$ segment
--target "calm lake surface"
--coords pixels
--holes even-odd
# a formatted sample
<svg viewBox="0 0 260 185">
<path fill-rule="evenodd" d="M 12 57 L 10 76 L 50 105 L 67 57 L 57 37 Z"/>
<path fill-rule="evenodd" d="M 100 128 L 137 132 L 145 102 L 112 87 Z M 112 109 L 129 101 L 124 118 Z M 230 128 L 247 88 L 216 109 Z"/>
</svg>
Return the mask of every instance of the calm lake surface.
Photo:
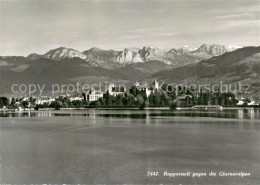
<svg viewBox="0 0 260 185">
<path fill-rule="evenodd" d="M 75 184 L 165 184 L 233 185 L 260 185 L 260 110 L 240 110 L 204 111 L 165 111 L 146 110 L 142 111 L 136 110 L 86 110 L 20 112 L 10 113 L 0 113 L 0 152 L 1 160 L 0 183 L 17 184 L 54 184 L 58 183 Z M 217 177 L 171 177 L 163 176 L 164 172 L 173 173 L 182 173 L 186 172 L 197 173 L 204 173 L 217 172 Z M 250 177 L 228 177 L 218 176 L 219 172 L 236 173 L 241 172 L 250 173 Z M 147 176 L 147 172 L 158 172 L 158 176 Z"/>
</svg>

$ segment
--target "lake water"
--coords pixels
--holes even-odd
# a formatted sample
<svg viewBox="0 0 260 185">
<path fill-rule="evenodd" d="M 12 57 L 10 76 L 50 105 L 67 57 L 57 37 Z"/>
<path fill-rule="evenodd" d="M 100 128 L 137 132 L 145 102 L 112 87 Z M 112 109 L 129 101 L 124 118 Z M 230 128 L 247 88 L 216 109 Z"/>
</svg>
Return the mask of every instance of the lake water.
<svg viewBox="0 0 260 185">
<path fill-rule="evenodd" d="M 0 152 L 1 160 L 0 183 L 17 184 L 55 184 L 59 183 L 74 184 L 180 184 L 217 185 L 221 184 L 228 185 L 260 185 L 260 110 L 240 110 L 204 111 L 158 111 L 146 110 L 142 111 L 126 110 L 85 110 L 63 111 L 51 111 L 0 113 Z M 234 173 L 250 173 L 250 176 L 243 177 L 219 176 L 219 172 Z M 170 173 L 179 173 L 190 172 L 191 176 L 181 176 L 172 178 L 164 175 L 165 172 Z M 207 176 L 192 177 L 193 173 L 207 173 Z M 147 172 L 158 172 L 158 176 L 148 176 Z M 208 176 L 209 172 L 215 172 L 217 176 Z"/>
</svg>

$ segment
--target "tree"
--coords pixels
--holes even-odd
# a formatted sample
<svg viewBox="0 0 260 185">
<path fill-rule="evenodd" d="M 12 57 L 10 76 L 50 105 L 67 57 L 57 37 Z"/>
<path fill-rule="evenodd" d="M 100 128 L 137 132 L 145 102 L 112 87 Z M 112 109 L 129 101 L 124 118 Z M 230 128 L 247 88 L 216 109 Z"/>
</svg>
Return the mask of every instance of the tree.
<svg viewBox="0 0 260 185">
<path fill-rule="evenodd" d="M 110 95 L 108 91 L 107 91 L 106 95 L 105 93 L 103 97 L 105 101 L 105 105 L 109 106 L 113 105 L 112 101 L 114 97 Z"/>
<path fill-rule="evenodd" d="M 148 99 L 150 107 L 151 106 L 155 105 L 154 104 L 154 100 L 153 102 L 154 97 L 154 93 L 152 91 Z"/>
<path fill-rule="evenodd" d="M 146 105 L 144 101 L 140 106 L 139 108 L 142 110 L 146 107 Z"/>
<path fill-rule="evenodd" d="M 136 86 L 132 86 L 129 90 L 129 91 L 133 96 L 137 96 L 139 92 L 139 91 Z"/>
<path fill-rule="evenodd" d="M 136 100 L 138 105 L 142 105 L 144 103 L 144 99 L 141 95 L 137 95 L 136 98 Z"/>
<path fill-rule="evenodd" d="M 118 106 L 122 106 L 123 104 L 123 100 L 122 102 L 123 98 L 123 95 L 120 94 L 116 96 L 115 101 L 115 105 Z"/>
<path fill-rule="evenodd" d="M 22 105 L 24 109 L 27 108 L 28 108 L 29 104 L 29 102 L 28 101 L 24 101 L 23 100 Z"/>
<path fill-rule="evenodd" d="M 153 102 L 155 106 L 160 106 L 161 104 L 161 94 L 160 93 L 156 91 L 153 98 Z"/>
<path fill-rule="evenodd" d="M 3 108 L 4 104 L 2 99 L 0 99 L 0 108 Z"/>
<path fill-rule="evenodd" d="M 36 98 L 30 97 L 29 101 L 32 107 L 33 106 L 36 104 Z"/>
<path fill-rule="evenodd" d="M 11 101 L 11 106 L 14 106 L 16 102 L 15 98 L 12 98 Z"/>
<path fill-rule="evenodd" d="M 95 100 L 97 101 L 93 101 L 88 105 L 91 107 L 96 108 L 100 106 L 101 106 L 101 104 L 99 100 Z"/>
<path fill-rule="evenodd" d="M 0 97 L 0 108 L 4 107 L 2 106 L 7 106 L 9 104 L 9 100 L 5 97 Z"/>
<path fill-rule="evenodd" d="M 82 106 L 83 102 L 79 100 L 76 100 L 71 102 L 74 107 L 78 107 L 77 108 Z"/>
<path fill-rule="evenodd" d="M 52 102 L 49 107 L 55 108 L 55 110 L 60 110 L 60 107 L 61 109 L 63 105 L 62 102 L 63 101 L 57 100 L 53 102 Z"/>
<path fill-rule="evenodd" d="M 129 93 L 127 93 L 123 99 L 122 101 L 123 105 L 129 106 L 133 106 L 134 104 L 134 99 L 135 99 L 133 95 Z"/>
<path fill-rule="evenodd" d="M 171 110 L 176 110 L 177 106 L 177 104 L 175 102 L 171 104 L 170 107 Z"/>
<path fill-rule="evenodd" d="M 69 108 L 68 103 L 64 102 L 62 106 L 64 108 L 68 108 L 68 106 Z"/>
<path fill-rule="evenodd" d="M 149 101 L 147 99 L 145 102 L 145 107 L 149 107 Z"/>
<path fill-rule="evenodd" d="M 170 98 L 167 93 L 163 91 L 161 94 L 161 105 L 164 106 L 171 104 L 170 103 Z"/>
</svg>

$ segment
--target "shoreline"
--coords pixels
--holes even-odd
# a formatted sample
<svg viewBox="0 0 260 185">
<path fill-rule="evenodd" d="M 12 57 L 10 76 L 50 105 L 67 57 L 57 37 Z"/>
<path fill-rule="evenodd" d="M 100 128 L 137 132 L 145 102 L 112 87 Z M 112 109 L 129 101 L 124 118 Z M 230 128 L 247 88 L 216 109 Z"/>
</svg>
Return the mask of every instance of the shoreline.
<svg viewBox="0 0 260 185">
<path fill-rule="evenodd" d="M 60 110 L 142 110 L 139 108 L 61 108 Z M 55 110 L 55 108 L 41 108 L 37 110 L 36 110 L 33 108 L 28 108 L 19 110 L 10 109 L 6 109 L 4 110 L 0 109 L 0 113 L 3 112 L 22 112 L 39 111 L 59 111 L 59 110 Z M 259 110 L 260 108 L 250 107 L 223 107 L 222 110 Z M 171 110 L 170 107 L 146 107 L 148 108 L 144 108 L 143 110 Z M 194 110 L 194 111 L 196 110 L 191 107 L 178 107 L 174 110 Z M 213 109 L 209 109 L 210 111 L 215 110 Z M 206 111 L 208 110 L 202 109 Z M 173 109 L 172 111 L 174 111 Z"/>
</svg>

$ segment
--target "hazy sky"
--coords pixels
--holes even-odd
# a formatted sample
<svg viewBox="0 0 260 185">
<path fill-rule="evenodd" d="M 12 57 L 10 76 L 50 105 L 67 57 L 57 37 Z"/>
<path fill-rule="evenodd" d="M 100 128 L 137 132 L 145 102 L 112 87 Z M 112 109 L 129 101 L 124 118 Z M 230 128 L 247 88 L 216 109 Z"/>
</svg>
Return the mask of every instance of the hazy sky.
<svg viewBox="0 0 260 185">
<path fill-rule="evenodd" d="M 51 49 L 62 46 L 73 48 L 82 51 L 86 50 L 92 47 L 98 47 L 104 49 L 122 49 L 126 47 L 132 47 L 155 46 L 166 49 L 184 46 L 198 46 L 204 43 L 212 44 L 237 45 L 260 45 L 260 0 L 175 0 L 171 1 L 161 0 L 97 0 L 93 1 L 73 0 L 52 0 L 47 1 L 41 0 L 26 0 L 6 1 L 0 0 L 0 55 L 27 55 L 33 52 L 42 54 Z"/>
</svg>

